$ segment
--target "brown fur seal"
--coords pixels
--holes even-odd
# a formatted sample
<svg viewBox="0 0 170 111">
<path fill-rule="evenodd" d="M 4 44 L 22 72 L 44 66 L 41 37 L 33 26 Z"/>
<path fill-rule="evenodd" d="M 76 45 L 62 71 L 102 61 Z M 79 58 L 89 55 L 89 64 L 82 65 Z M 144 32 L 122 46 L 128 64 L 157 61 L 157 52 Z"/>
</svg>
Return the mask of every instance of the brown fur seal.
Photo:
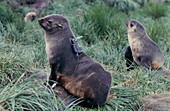
<svg viewBox="0 0 170 111">
<path fill-rule="evenodd" d="M 147 67 L 151 67 L 151 69 L 159 69 L 164 63 L 164 55 L 163 53 L 157 44 L 149 38 L 147 34 L 143 25 L 137 21 L 135 20 L 127 19 L 126 22 L 127 27 L 128 31 L 128 39 L 130 46 L 131 47 L 128 47 L 125 53 L 125 58 L 128 59 L 133 60 L 133 62 L 138 63 L 136 64 L 149 68 Z"/>
<path fill-rule="evenodd" d="M 57 78 L 57 82 L 61 85 L 70 93 L 75 96 L 84 100 L 93 107 L 98 107 L 96 106 L 104 105 L 107 101 L 111 83 L 111 77 L 110 73 L 106 72 L 101 65 L 93 60 L 87 55 L 83 52 L 79 55 L 79 58 L 73 50 L 72 43 L 71 39 L 75 39 L 74 35 L 67 20 L 67 19 L 60 15 L 54 14 L 42 18 L 38 20 L 40 25 L 45 31 L 46 50 L 51 69 L 51 73 L 49 79 L 55 81 L 56 81 Z M 49 81 L 49 84 L 51 85 L 54 83 L 51 81 Z M 77 63 L 78 61 L 78 66 L 76 69 Z"/>
</svg>

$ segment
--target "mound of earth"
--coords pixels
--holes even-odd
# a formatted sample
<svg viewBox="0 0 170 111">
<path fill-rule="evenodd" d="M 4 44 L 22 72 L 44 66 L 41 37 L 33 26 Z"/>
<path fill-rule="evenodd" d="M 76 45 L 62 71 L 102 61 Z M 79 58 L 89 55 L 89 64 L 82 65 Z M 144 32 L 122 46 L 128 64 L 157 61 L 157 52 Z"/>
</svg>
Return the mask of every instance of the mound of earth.
<svg viewBox="0 0 170 111">
<path fill-rule="evenodd" d="M 40 14 L 45 8 L 47 3 L 49 2 L 53 2 L 53 0 L 33 0 L 31 1 L 32 0 L 27 0 L 26 4 L 25 2 L 23 5 L 25 6 L 36 9 Z M 29 1 L 30 1 L 32 2 L 27 2 Z"/>
<path fill-rule="evenodd" d="M 16 9 L 21 6 L 23 7 L 27 7 L 31 9 L 35 9 L 39 16 L 42 12 L 43 12 L 48 2 L 53 2 L 53 0 L 16 0 L 10 1 L 12 0 L 7 0 L 8 5 L 14 9 Z"/>
<path fill-rule="evenodd" d="M 148 95 L 143 99 L 146 107 L 145 106 L 146 111 L 170 111 L 170 93 L 162 93 L 160 94 L 152 94 Z"/>
</svg>

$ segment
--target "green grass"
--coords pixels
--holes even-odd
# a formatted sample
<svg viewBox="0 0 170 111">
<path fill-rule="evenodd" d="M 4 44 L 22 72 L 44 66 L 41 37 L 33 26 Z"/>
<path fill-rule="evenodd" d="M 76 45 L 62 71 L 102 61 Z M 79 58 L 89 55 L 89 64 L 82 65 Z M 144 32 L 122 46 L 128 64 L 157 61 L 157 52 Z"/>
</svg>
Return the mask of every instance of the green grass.
<svg viewBox="0 0 170 111">
<path fill-rule="evenodd" d="M 148 3 L 146 6 L 145 4 L 144 11 L 145 13 L 150 16 L 154 18 L 155 19 L 159 18 L 163 16 L 166 16 L 168 9 L 167 5 L 163 3 L 159 3 L 152 2 Z"/>
<path fill-rule="evenodd" d="M 45 16 L 54 13 L 63 15 L 67 18 L 77 39 L 82 35 L 82 39 L 78 39 L 78 43 L 89 56 L 101 64 L 105 69 L 111 73 L 112 77 L 112 82 L 110 94 L 108 101 L 104 106 L 94 109 L 83 108 L 79 106 L 66 107 L 66 111 L 74 110 L 91 111 L 97 111 L 101 110 L 106 111 L 131 111 L 135 110 L 144 111 L 145 107 L 140 99 L 148 94 L 169 92 L 170 88 L 169 87 L 169 76 L 163 73 L 159 73 L 158 71 L 153 71 L 147 70 L 146 72 L 142 72 L 139 67 L 132 71 L 128 72 L 126 69 L 124 53 L 128 44 L 126 22 L 127 18 L 138 20 L 145 26 L 148 36 L 158 44 L 162 50 L 165 56 L 165 62 L 163 67 L 169 69 L 170 63 L 170 37 L 169 32 L 170 28 L 169 24 L 170 22 L 169 18 L 170 7 L 165 4 L 158 4 L 166 7 L 166 12 L 163 7 L 159 7 L 159 9 L 152 11 L 160 16 L 156 17 L 152 17 L 149 11 L 146 12 L 146 10 L 154 9 L 156 6 L 146 5 L 133 11 L 129 11 L 128 13 L 118 11 L 113 7 L 109 7 L 99 0 L 90 1 L 90 0 L 57 0 L 48 5 L 42 16 Z M 23 17 L 25 11 L 17 12 L 5 6 L 3 1 L 3 5 L 0 9 L 0 15 L 4 15 L 0 17 L 0 98 L 0 110 L 12 110 L 10 111 L 19 110 L 45 110 L 54 111 L 61 107 L 63 103 L 60 99 L 55 97 L 55 90 L 50 90 L 42 88 L 39 84 L 44 81 L 38 79 L 29 77 L 31 72 L 35 69 L 43 69 L 50 73 L 50 70 L 46 54 L 45 47 L 44 32 L 39 26 L 37 21 L 28 24 L 24 24 Z M 161 9 L 163 11 L 160 15 Z"/>
<path fill-rule="evenodd" d="M 24 21 L 22 19 L 23 14 L 22 13 L 18 13 L 14 12 L 11 8 L 10 9 L 8 5 L 2 2 L 0 5 L 0 9 L 1 15 L 0 19 L 2 24 L 9 24 L 7 23 L 12 24 L 14 24 L 16 29 L 20 32 L 22 32 L 23 29 L 25 25 Z M 5 27 L 9 27 L 7 26 L 5 25 Z"/>
<path fill-rule="evenodd" d="M 37 85 L 40 80 L 32 79 L 28 78 L 23 81 L 24 75 L 23 73 L 18 79 L 14 79 L 8 84 L 2 87 L 1 86 L 0 93 L 1 91 L 0 96 L 1 96 L 0 101 L 1 105 L 0 106 L 0 110 L 8 110 L 13 111 L 20 110 L 18 111 L 33 110 L 49 110 L 51 111 L 58 110 L 58 108 L 57 103 L 58 105 L 60 104 L 61 106 L 62 102 L 60 100 L 56 100 L 56 98 L 52 90 L 43 88 Z"/>
</svg>

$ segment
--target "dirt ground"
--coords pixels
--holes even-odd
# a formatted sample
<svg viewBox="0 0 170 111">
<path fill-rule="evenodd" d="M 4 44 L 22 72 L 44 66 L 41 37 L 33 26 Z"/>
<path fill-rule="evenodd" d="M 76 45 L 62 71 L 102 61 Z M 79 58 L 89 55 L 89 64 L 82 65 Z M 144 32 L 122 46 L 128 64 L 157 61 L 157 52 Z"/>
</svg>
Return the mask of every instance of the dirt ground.
<svg viewBox="0 0 170 111">
<path fill-rule="evenodd" d="M 53 0 L 33 0 L 35 1 L 30 3 L 28 2 L 23 4 L 23 6 L 24 6 L 36 9 L 38 11 L 39 15 L 42 13 L 46 6 L 48 2 L 51 2 L 52 4 Z"/>
</svg>

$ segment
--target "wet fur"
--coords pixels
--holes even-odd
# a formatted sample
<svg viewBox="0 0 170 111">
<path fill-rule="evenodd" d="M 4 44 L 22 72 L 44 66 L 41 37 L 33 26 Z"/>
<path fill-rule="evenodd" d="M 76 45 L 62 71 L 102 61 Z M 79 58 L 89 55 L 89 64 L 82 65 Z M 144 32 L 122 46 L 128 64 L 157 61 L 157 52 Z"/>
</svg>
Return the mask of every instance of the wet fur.
<svg viewBox="0 0 170 111">
<path fill-rule="evenodd" d="M 93 60 L 87 55 L 84 52 L 79 55 L 79 60 L 78 67 L 75 73 L 73 75 L 73 72 L 75 69 L 77 62 L 78 59 L 72 48 L 70 39 L 73 38 L 74 40 L 74 35 L 71 30 L 69 24 L 65 18 L 63 16 L 59 15 L 53 14 L 40 19 L 39 22 L 40 26 L 45 30 L 45 34 L 46 48 L 47 54 L 51 69 L 51 73 L 49 78 L 51 81 L 49 81 L 49 82 L 52 86 L 53 82 L 52 81 L 57 81 L 62 86 L 70 93 L 75 96 L 83 99 L 92 105 L 92 107 L 96 107 L 105 104 L 107 100 L 110 88 L 111 82 L 111 77 L 110 73 L 106 72 L 101 65 L 96 62 Z M 51 23 L 53 24 L 48 24 Z"/>
</svg>

